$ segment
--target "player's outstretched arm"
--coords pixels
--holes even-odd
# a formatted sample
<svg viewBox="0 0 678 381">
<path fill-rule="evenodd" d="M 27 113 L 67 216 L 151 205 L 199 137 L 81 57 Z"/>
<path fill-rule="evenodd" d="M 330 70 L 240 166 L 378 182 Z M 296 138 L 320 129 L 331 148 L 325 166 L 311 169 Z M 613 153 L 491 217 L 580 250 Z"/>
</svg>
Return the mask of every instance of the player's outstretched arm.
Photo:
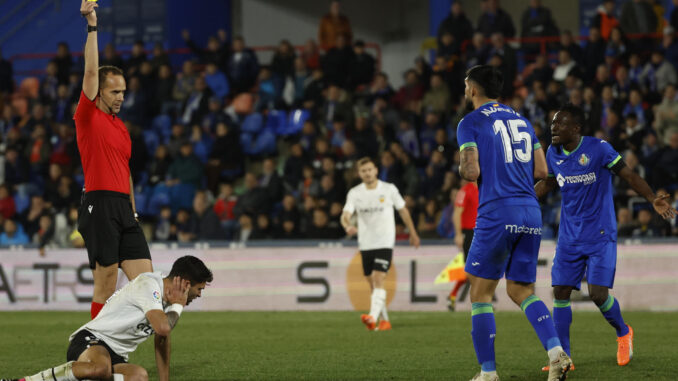
<svg viewBox="0 0 678 381">
<path fill-rule="evenodd" d="M 540 179 L 542 180 L 547 178 L 548 173 L 548 169 L 546 160 L 544 152 L 541 147 L 533 151 L 534 157 L 534 176 L 535 180 Z"/>
<path fill-rule="evenodd" d="M 673 208 L 670 205 L 667 201 L 669 194 L 655 195 L 647 182 L 629 168 L 630 167 L 625 166 L 617 174 L 624 179 L 632 188 L 636 192 L 644 197 L 652 204 L 655 211 L 665 219 L 669 219 L 675 217 L 678 212 Z"/>
<path fill-rule="evenodd" d="M 554 190 L 557 184 L 555 177 L 548 177 L 545 179 L 539 180 L 534 188 L 537 198 L 541 198 L 549 193 Z"/>
<path fill-rule="evenodd" d="M 98 52 L 97 31 L 87 32 L 87 37 L 84 54 L 85 64 L 82 89 L 86 97 L 91 100 L 94 100 L 97 94 L 99 85 L 98 80 Z M 94 8 L 98 7 L 98 3 L 85 0 L 82 0 L 80 12 L 86 19 L 89 27 L 97 27 L 97 16 Z"/>
<path fill-rule="evenodd" d="M 460 165 L 459 170 L 461 177 L 471 182 L 475 181 L 479 178 L 480 174 L 480 170 L 478 158 L 478 152 L 476 147 L 471 146 L 463 149 L 460 153 Z"/>
</svg>

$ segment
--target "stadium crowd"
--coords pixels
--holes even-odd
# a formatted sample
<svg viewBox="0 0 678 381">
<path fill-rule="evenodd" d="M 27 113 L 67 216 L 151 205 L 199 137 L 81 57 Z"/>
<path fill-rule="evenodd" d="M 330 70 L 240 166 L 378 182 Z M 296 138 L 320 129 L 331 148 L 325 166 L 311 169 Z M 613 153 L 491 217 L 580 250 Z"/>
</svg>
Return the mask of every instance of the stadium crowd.
<svg viewBox="0 0 678 381">
<path fill-rule="evenodd" d="M 496 0 L 483 0 L 483 13 L 474 25 L 466 16 L 460 1 L 455 1 L 438 31 L 435 60 L 417 57 L 403 75 L 403 85 L 396 89 L 361 40 L 354 39 L 349 22 L 336 1 L 320 22 L 318 40 L 308 39 L 301 50 L 282 39 L 270 63 L 262 63 L 240 35 L 231 38 L 221 29 L 203 45 L 184 30 L 182 35 L 192 54 L 176 69 L 160 43 L 147 53 L 139 41 L 125 58 L 109 43 L 100 54 L 100 64 L 123 67 L 128 84 L 120 116 L 126 123 L 132 140 L 131 172 L 134 180 L 136 203 L 146 234 L 155 241 L 291 239 L 337 239 L 346 236 L 339 223 L 346 191 L 359 182 L 353 163 L 363 155 L 378 158 L 380 179 L 397 184 L 422 238 L 453 238 L 452 211 L 459 184 L 456 126 L 468 110 L 464 100 L 464 76 L 470 66 L 487 63 L 499 67 L 505 78 L 502 101 L 530 119 L 544 148 L 550 144 L 550 122 L 556 110 L 568 101 L 585 109 L 587 133 L 610 141 L 628 164 L 656 190 L 663 189 L 678 199 L 678 40 L 678 14 L 675 10 L 665 27 L 655 1 L 630 0 L 617 10 L 614 1 L 603 1 L 583 42 L 566 30 L 560 31 L 548 8 L 533 0 L 520 19 L 520 37 L 561 36 L 542 50 L 539 43 L 506 42 L 517 34 L 513 21 Z M 82 65 L 72 57 L 67 45 L 61 43 L 41 78 L 28 78 L 15 86 L 11 62 L 0 57 L 0 136 L 3 151 L 0 182 L 0 245 L 38 244 L 42 247 L 83 247 L 76 224 L 83 179 L 72 116 L 81 91 Z M 664 222 L 645 202 L 638 202 L 633 191 L 620 182 L 615 196 L 620 237 L 678 236 L 676 222 Z M 543 203 L 544 239 L 556 236 L 560 199 L 556 193 Z M 403 225 L 399 224 L 398 237 L 408 236 Z M 640 36 L 661 31 L 660 39 Z"/>
</svg>

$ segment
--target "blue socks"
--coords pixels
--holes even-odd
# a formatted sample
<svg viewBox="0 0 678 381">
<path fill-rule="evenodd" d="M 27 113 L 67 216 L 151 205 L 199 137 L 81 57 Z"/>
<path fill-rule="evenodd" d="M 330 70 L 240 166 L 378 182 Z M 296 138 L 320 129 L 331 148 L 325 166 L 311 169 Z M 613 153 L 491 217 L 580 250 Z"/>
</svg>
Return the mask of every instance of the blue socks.
<svg viewBox="0 0 678 381">
<path fill-rule="evenodd" d="M 557 334 L 549 311 L 546 306 L 537 296 L 533 294 L 526 298 L 521 304 L 521 308 L 532 325 L 540 340 L 543 346 L 547 351 L 553 348 L 561 345 L 560 341 Z"/>
<path fill-rule="evenodd" d="M 564 351 L 570 356 L 571 355 L 570 348 L 570 326 L 572 322 L 572 313 L 570 300 L 554 300 L 553 317 L 555 328 Z"/>
<path fill-rule="evenodd" d="M 625 336 L 629 332 L 628 328 L 623 319 L 621 315 L 620 307 L 618 302 L 612 295 L 608 295 L 608 299 L 599 308 L 601 312 L 605 318 L 616 330 L 617 336 L 620 337 Z"/>
<path fill-rule="evenodd" d="M 478 362 L 481 366 L 482 371 L 489 372 L 497 370 L 496 369 L 494 344 L 496 332 L 496 325 L 491 303 L 472 303 L 472 329 L 471 334 Z"/>
</svg>

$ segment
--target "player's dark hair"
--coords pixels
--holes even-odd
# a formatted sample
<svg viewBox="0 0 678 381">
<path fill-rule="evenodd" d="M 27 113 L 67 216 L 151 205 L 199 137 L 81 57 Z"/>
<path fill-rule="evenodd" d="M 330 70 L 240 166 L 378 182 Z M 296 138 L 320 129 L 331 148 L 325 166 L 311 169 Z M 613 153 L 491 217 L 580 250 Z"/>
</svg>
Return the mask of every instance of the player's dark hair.
<svg viewBox="0 0 678 381">
<path fill-rule="evenodd" d="M 570 114 L 570 119 L 575 125 L 579 126 L 582 131 L 584 130 L 585 126 L 585 118 L 584 111 L 579 107 L 569 102 L 559 109 L 559 112 L 564 112 Z"/>
<path fill-rule="evenodd" d="M 105 66 L 100 66 L 98 70 L 99 84 L 99 89 L 102 89 L 105 82 L 108 75 L 109 74 L 123 76 L 124 78 L 124 74 L 123 71 L 119 68 L 115 66 L 109 65 L 103 65 Z"/>
<path fill-rule="evenodd" d="M 168 276 L 170 278 L 177 276 L 190 281 L 192 285 L 204 282 L 208 283 L 213 281 L 213 275 L 212 273 L 201 260 L 196 257 L 188 255 L 190 256 L 183 256 L 175 261 Z"/>
<path fill-rule="evenodd" d="M 477 65 L 467 70 L 466 75 L 468 80 L 472 81 L 480 87 L 487 98 L 494 99 L 498 98 L 500 96 L 504 81 L 502 73 L 495 67 L 488 65 Z"/>
</svg>

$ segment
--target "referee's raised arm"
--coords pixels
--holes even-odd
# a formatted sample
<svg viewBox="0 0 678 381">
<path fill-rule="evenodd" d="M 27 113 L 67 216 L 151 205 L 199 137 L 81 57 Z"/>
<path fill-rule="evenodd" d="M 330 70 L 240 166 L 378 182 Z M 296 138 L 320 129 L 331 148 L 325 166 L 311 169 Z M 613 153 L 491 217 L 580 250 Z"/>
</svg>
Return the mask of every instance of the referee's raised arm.
<svg viewBox="0 0 678 381">
<path fill-rule="evenodd" d="M 95 9 L 99 5 L 95 2 L 82 0 L 80 12 L 87 19 L 88 31 L 84 54 L 85 64 L 82 89 L 86 97 L 91 100 L 95 99 L 99 88 L 98 67 L 99 67 L 97 33 L 96 29 L 97 25 L 97 18 Z"/>
</svg>

